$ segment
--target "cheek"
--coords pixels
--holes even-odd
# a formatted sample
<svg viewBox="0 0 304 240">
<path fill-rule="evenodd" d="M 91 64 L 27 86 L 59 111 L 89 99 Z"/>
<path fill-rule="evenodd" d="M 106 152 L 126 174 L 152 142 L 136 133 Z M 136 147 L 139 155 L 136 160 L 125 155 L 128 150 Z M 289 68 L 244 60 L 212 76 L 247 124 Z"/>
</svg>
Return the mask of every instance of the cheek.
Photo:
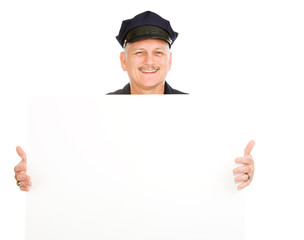
<svg viewBox="0 0 304 240">
<path fill-rule="evenodd" d="M 163 68 L 168 71 L 171 69 L 171 60 L 166 58 L 162 63 Z"/>
<path fill-rule="evenodd" d="M 139 64 L 136 60 L 135 62 L 133 58 L 132 60 L 130 59 L 128 59 L 129 61 L 126 62 L 126 71 L 128 72 L 129 76 L 133 78 L 137 76 L 138 72 L 138 67 L 141 66 L 137 64 Z"/>
<path fill-rule="evenodd" d="M 128 69 L 129 69 L 135 66 L 136 64 L 136 62 L 134 58 L 128 57 L 126 60 L 126 65 Z"/>
</svg>

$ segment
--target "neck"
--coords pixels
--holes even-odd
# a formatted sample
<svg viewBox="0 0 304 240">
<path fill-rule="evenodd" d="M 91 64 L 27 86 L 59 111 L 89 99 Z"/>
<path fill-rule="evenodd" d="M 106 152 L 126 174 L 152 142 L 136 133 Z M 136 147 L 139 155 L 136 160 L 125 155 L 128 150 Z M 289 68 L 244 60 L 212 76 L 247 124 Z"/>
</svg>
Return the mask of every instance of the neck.
<svg viewBox="0 0 304 240">
<path fill-rule="evenodd" d="M 133 84 L 130 80 L 130 86 L 131 94 L 164 94 L 165 86 L 165 81 L 162 82 L 154 86 L 148 87 L 140 87 L 135 84 Z"/>
</svg>

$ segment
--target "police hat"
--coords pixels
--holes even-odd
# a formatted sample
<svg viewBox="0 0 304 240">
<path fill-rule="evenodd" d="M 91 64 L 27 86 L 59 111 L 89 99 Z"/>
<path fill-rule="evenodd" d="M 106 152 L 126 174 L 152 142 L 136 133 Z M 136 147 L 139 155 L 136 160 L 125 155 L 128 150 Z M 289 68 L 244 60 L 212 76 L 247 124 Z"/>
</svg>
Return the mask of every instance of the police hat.
<svg viewBox="0 0 304 240">
<path fill-rule="evenodd" d="M 171 46 L 177 37 L 178 33 L 173 31 L 171 27 L 170 22 L 164 19 L 155 13 L 150 11 L 147 11 L 142 13 L 135 16 L 134 18 L 123 21 L 120 29 L 119 34 L 116 38 L 121 46 L 124 48 L 126 44 L 146 39 L 161 39 L 167 42 L 171 48 Z"/>
</svg>

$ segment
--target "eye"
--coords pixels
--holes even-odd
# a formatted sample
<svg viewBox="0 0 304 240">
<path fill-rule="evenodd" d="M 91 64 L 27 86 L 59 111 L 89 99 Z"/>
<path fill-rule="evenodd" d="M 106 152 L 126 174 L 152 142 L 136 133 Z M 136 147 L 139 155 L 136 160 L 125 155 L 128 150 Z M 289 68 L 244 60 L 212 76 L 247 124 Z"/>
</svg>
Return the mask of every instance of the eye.
<svg viewBox="0 0 304 240">
<path fill-rule="evenodd" d="M 156 53 L 158 56 L 162 56 L 164 53 L 161 51 L 156 51 Z"/>
<path fill-rule="evenodd" d="M 142 55 L 143 53 L 143 51 L 137 51 L 136 50 L 135 55 Z"/>
</svg>

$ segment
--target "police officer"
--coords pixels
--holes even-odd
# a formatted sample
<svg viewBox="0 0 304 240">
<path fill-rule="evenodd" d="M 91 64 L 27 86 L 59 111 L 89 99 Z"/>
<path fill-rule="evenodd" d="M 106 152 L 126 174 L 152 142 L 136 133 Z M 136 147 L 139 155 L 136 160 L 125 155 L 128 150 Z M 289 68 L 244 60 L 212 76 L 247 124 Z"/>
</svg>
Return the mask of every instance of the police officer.
<svg viewBox="0 0 304 240">
<path fill-rule="evenodd" d="M 165 79 L 171 67 L 172 59 L 171 47 L 178 35 L 171 27 L 170 22 L 164 19 L 155 13 L 147 11 L 133 17 L 134 18 L 123 21 L 120 29 L 119 34 L 116 38 L 120 44 L 124 49 L 120 56 L 121 66 L 123 70 L 128 72 L 130 82 L 121 89 L 108 94 L 186 94 L 182 92 L 174 89 L 165 81 Z"/>
<path fill-rule="evenodd" d="M 165 80 L 167 74 L 170 69 L 172 61 L 172 56 L 170 49 L 179 33 L 174 32 L 169 22 L 153 12 L 147 11 L 136 16 L 132 19 L 123 21 L 119 34 L 116 38 L 124 50 L 120 55 L 122 69 L 128 73 L 130 81 L 124 88 L 108 94 L 185 94 L 183 92 L 173 89 Z M 239 174 L 235 178 L 235 182 L 239 182 L 238 189 L 243 189 L 251 183 L 254 173 L 254 161 L 250 153 L 254 146 L 255 142 L 253 140 L 249 142 L 244 151 L 244 156 L 236 158 L 234 162 L 244 164 L 232 170 L 234 174 Z M 26 154 L 19 145 L 16 150 L 21 159 L 20 163 L 14 168 L 16 182 L 21 191 L 29 191 L 32 184 L 30 177 L 26 173 L 27 161 Z"/>
</svg>

